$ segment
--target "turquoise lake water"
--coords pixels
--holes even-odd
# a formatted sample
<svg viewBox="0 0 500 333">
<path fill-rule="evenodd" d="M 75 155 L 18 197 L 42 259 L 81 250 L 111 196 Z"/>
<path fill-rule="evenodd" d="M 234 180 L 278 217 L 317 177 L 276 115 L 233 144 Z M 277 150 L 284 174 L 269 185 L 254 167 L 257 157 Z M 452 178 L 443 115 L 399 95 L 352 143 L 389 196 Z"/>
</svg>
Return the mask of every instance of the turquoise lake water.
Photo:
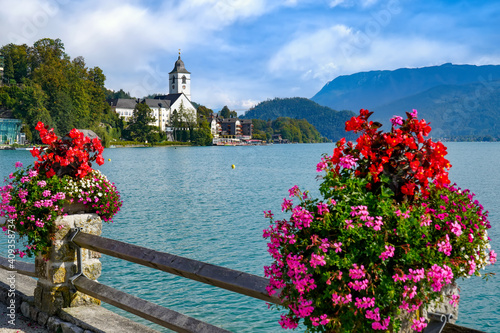
<svg viewBox="0 0 500 333">
<path fill-rule="evenodd" d="M 324 153 L 332 153 L 334 144 L 301 144 L 246 147 L 198 147 L 126 148 L 106 149 L 104 155 L 106 162 L 100 169 L 117 185 L 124 202 L 122 210 L 115 218 L 115 223 L 104 225 L 103 236 L 146 247 L 263 276 L 263 266 L 271 263 L 261 231 L 269 224 L 262 211 L 271 209 L 279 216 L 282 199 L 288 195 L 288 189 L 295 184 L 317 196 L 316 164 Z M 278 310 L 269 310 L 264 302 L 103 255 L 103 271 L 99 282 L 234 332 L 283 332 L 277 322 L 279 315 Z M 500 143 L 447 143 L 451 165 L 450 179 L 464 189 L 468 188 L 477 194 L 477 198 L 490 213 L 492 247 L 500 253 Z M 458 324 L 492 333 L 500 332 L 500 281 L 498 275 L 485 281 L 477 276 L 460 282 L 461 298 Z M 11 173 L 17 160 L 30 164 L 34 160 L 28 151 L 0 151 L 0 174 L 2 178 Z M 163 331 L 167 330 L 105 304 L 107 308 Z M 500 273 L 499 263 L 485 271 Z M 0 244 L 4 257 L 7 247 L 3 237 Z"/>
</svg>

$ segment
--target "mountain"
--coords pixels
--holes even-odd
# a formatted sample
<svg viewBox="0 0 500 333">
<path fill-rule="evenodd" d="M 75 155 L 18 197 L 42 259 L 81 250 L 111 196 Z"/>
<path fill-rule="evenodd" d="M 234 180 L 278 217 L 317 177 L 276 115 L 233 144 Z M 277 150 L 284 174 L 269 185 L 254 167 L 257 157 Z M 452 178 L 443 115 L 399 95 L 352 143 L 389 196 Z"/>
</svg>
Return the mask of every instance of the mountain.
<svg viewBox="0 0 500 333">
<path fill-rule="evenodd" d="M 391 71 L 387 70 L 379 71 L 362 72 L 349 75 L 340 76 L 327 83 L 312 99 L 319 104 L 336 109 L 358 111 L 362 108 L 370 110 L 382 105 L 386 105 L 398 100 L 427 91 L 438 86 L 457 85 L 476 83 L 485 83 L 500 80 L 500 65 L 487 65 L 483 66 L 467 65 L 455 65 L 449 63 L 439 66 L 416 68 L 403 68 Z"/>
<path fill-rule="evenodd" d="M 458 140 L 470 139 L 475 140 L 487 140 L 491 137 L 500 139 L 500 81 L 485 81 L 485 82 L 460 85 L 441 85 L 411 96 L 399 99 L 384 105 L 369 110 L 374 112 L 372 119 L 383 123 L 386 130 L 390 124 L 389 119 L 396 115 L 405 116 L 404 112 L 417 109 L 419 118 L 430 122 L 432 128 L 431 135 L 434 137 Z"/>
<path fill-rule="evenodd" d="M 249 110 L 240 118 L 249 119 L 274 120 L 280 117 L 287 117 L 297 119 L 305 119 L 311 124 L 325 137 L 331 140 L 335 141 L 343 137 L 351 139 L 355 137 L 350 133 L 345 133 L 345 122 L 355 115 L 352 111 L 337 111 L 328 107 L 322 106 L 308 99 L 295 97 L 297 98 L 276 98 L 272 100 L 265 101 L 260 103 Z"/>
</svg>

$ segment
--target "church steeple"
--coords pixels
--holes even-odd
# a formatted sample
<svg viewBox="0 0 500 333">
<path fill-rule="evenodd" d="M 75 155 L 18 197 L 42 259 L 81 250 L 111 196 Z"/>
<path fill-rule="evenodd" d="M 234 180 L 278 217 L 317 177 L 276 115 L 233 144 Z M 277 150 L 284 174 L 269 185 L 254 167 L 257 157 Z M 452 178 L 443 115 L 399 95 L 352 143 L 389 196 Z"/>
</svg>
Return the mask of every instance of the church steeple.
<svg viewBox="0 0 500 333">
<path fill-rule="evenodd" d="M 191 100 L 190 89 L 190 72 L 186 70 L 184 63 L 181 58 L 180 51 L 179 48 L 179 53 L 178 60 L 175 62 L 173 70 L 169 74 L 169 94 L 184 93 L 189 100 Z"/>
</svg>

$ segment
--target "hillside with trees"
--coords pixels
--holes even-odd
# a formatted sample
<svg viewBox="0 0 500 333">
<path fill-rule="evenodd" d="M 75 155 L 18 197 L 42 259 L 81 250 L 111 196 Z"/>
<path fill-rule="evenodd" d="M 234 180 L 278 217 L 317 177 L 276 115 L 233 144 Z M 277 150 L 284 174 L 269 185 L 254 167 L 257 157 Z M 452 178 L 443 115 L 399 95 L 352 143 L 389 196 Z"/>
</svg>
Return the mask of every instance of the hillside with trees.
<svg viewBox="0 0 500 333">
<path fill-rule="evenodd" d="M 70 58 L 65 52 L 64 45 L 61 40 L 45 38 L 35 42 L 33 46 L 9 44 L 1 47 L 0 51 L 4 58 L 4 66 L 3 85 L 0 89 L 0 108 L 11 110 L 15 118 L 22 120 L 23 124 L 22 130 L 30 142 L 37 142 L 37 137 L 33 135 L 36 124 L 40 121 L 54 128 L 56 134 L 61 135 L 69 132 L 72 128 L 93 129 L 104 141 L 109 140 L 111 136 L 120 137 L 120 132 L 123 127 L 123 123 L 116 113 L 111 111 L 110 107 L 106 101 L 105 76 L 99 67 L 88 68 L 83 57 Z"/>
<path fill-rule="evenodd" d="M 277 98 L 262 102 L 247 111 L 242 118 L 248 119 L 275 120 L 281 117 L 286 117 L 294 119 L 305 119 L 323 136 L 330 140 L 335 141 L 343 137 L 351 139 L 355 137 L 352 134 L 345 131 L 345 122 L 355 115 L 352 111 L 336 111 L 328 107 L 322 106 L 308 99 L 295 97 L 297 98 Z"/>
<path fill-rule="evenodd" d="M 266 141 L 271 141 L 274 134 L 279 134 L 283 140 L 287 140 L 288 142 L 301 143 L 309 143 L 328 142 L 329 140 L 324 137 L 305 119 L 294 119 L 286 117 L 279 117 L 276 119 L 267 121 L 259 119 L 252 119 L 253 129 L 253 138 Z"/>
</svg>

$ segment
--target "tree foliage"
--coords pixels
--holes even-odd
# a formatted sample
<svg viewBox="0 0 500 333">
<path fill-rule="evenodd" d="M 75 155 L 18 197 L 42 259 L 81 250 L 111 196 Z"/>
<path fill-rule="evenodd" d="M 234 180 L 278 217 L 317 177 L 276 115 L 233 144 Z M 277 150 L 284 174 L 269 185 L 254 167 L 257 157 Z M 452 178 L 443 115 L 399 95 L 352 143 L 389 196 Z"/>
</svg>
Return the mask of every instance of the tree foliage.
<svg viewBox="0 0 500 333">
<path fill-rule="evenodd" d="M 55 132 L 60 135 L 67 133 L 73 128 L 92 129 L 118 127 L 122 124 L 117 114 L 113 112 L 106 101 L 105 76 L 99 67 L 88 68 L 83 57 L 70 58 L 65 52 L 64 45 L 60 39 L 53 39 L 45 38 L 35 42 L 33 46 L 9 44 L 0 48 L 0 52 L 5 56 L 4 86 L 0 88 L 0 106 L 12 110 L 15 117 L 22 120 L 25 133 L 33 132 L 37 122 L 41 121 L 54 128 Z M 36 135 L 33 140 L 40 140 Z"/>
<path fill-rule="evenodd" d="M 161 139 L 160 135 L 160 131 L 158 127 L 150 125 L 150 123 L 155 121 L 152 111 L 149 106 L 143 103 L 137 103 L 134 110 L 128 126 L 126 131 L 128 138 L 135 141 L 144 142 L 157 142 Z"/>
<path fill-rule="evenodd" d="M 325 137 L 331 140 L 337 140 L 343 137 L 354 140 L 355 136 L 345 131 L 343 123 L 356 114 L 350 111 L 336 111 L 330 108 L 322 106 L 312 101 L 305 98 L 275 98 L 275 99 L 262 102 L 249 110 L 245 115 L 239 118 L 270 120 L 275 120 L 280 117 L 287 117 L 297 119 L 305 119 L 311 124 Z"/>
<path fill-rule="evenodd" d="M 271 120 L 267 121 L 259 119 L 252 119 L 253 127 L 253 138 L 270 141 L 273 134 L 280 134 L 283 140 L 288 140 L 289 142 L 306 143 L 324 142 L 328 139 L 322 137 L 320 133 L 305 119 L 294 119 L 286 117 L 280 117 L 272 121 Z"/>
</svg>

